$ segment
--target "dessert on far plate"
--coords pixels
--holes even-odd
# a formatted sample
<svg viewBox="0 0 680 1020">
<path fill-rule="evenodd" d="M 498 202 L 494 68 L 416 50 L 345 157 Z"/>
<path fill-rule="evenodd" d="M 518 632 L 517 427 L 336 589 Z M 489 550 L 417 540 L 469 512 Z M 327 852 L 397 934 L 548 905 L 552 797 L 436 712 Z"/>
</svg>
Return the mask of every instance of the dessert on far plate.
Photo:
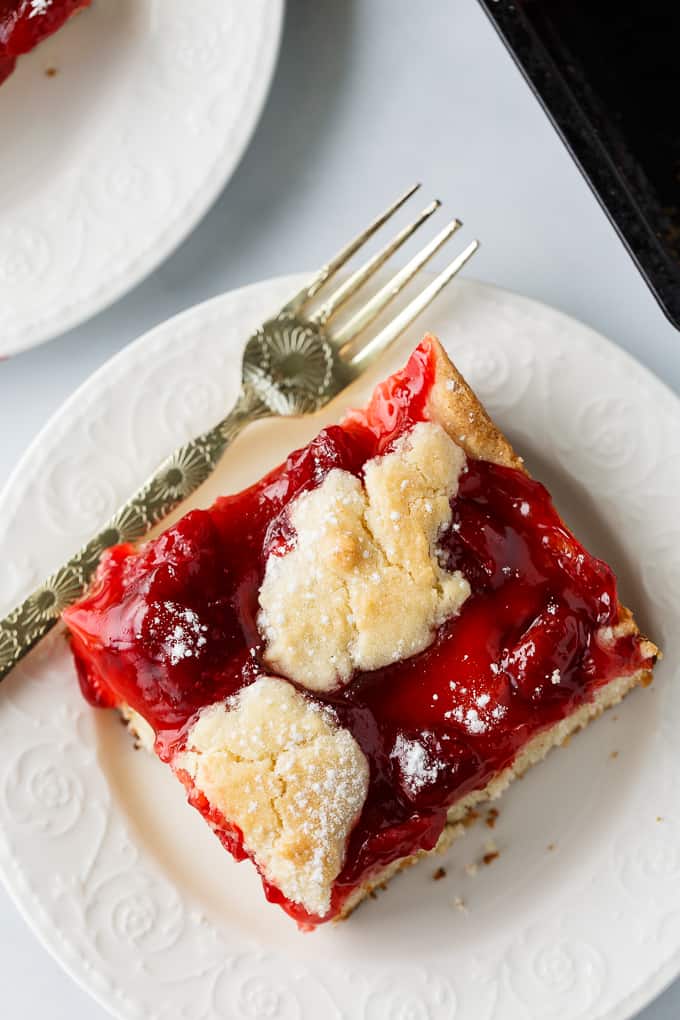
<svg viewBox="0 0 680 1020">
<path fill-rule="evenodd" d="M 0 0 L 0 85 L 11 74 L 15 67 L 17 58 L 33 49 L 46 38 L 56 32 L 75 12 L 91 4 L 91 0 Z"/>
<path fill-rule="evenodd" d="M 187 788 L 189 800 L 236 859 L 250 858 L 260 872 L 266 895 L 306 928 L 346 915 L 371 889 L 418 856 L 450 842 L 472 805 L 499 795 L 513 778 L 638 684 L 648 684 L 657 653 L 619 601 L 613 572 L 584 549 L 559 517 L 545 488 L 532 478 L 435 339 L 426 336 L 403 368 L 377 387 L 367 409 L 350 412 L 246 491 L 218 499 L 210 509 L 192 511 L 157 538 L 140 546 L 120 545 L 105 553 L 89 593 L 64 613 L 84 694 L 92 704 L 120 709 Z"/>
</svg>

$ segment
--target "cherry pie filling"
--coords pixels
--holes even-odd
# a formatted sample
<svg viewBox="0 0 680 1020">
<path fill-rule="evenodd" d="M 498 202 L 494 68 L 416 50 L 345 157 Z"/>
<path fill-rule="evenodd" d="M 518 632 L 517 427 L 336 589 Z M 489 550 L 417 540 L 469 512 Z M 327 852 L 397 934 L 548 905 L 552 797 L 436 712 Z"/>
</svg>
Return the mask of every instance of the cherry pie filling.
<svg viewBox="0 0 680 1020">
<path fill-rule="evenodd" d="M 0 84 L 8 77 L 14 69 L 17 57 L 31 50 L 46 38 L 54 33 L 78 10 L 90 4 L 92 0 L 0 0 Z"/>
<path fill-rule="evenodd" d="M 426 651 L 371 673 L 358 673 L 338 693 L 304 695 L 330 705 L 361 747 L 370 765 L 370 786 L 363 810 L 350 836 L 343 868 L 335 883 L 329 915 L 315 918 L 264 880 L 266 895 L 304 925 L 334 917 L 355 888 L 394 860 L 435 845 L 445 825 L 448 807 L 510 764 L 528 740 L 593 698 L 596 687 L 654 664 L 643 657 L 638 636 L 601 640 L 596 631 L 617 624 L 619 611 L 615 579 L 608 566 L 588 554 L 561 522 L 544 487 L 517 470 L 468 459 L 452 507 L 452 523 L 439 542 L 444 566 L 462 571 L 473 590 L 458 616 L 443 625 Z M 130 705 L 155 729 L 157 754 L 167 762 L 183 748 L 189 726 L 201 708 L 231 696 L 269 670 L 262 660 L 262 643 L 256 624 L 259 591 L 268 555 L 284 553 L 294 541 L 285 508 L 300 493 L 320 485 L 330 470 L 340 468 L 360 476 L 366 460 L 388 450 L 397 437 L 426 416 L 427 397 L 434 378 L 434 352 L 424 341 L 406 366 L 379 387 L 366 411 L 351 413 L 341 425 L 328 428 L 259 482 L 238 495 L 221 498 L 207 511 L 193 511 L 159 537 L 138 549 L 122 544 L 106 552 L 89 594 L 65 613 L 83 692 L 94 706 Z M 237 860 L 247 856 L 240 831 L 213 809 L 199 790 L 189 788 L 189 797 Z M 187 612 L 196 625 L 192 647 L 176 647 L 176 635 L 186 635 Z M 420 765 L 416 775 L 411 768 L 414 748 Z"/>
</svg>

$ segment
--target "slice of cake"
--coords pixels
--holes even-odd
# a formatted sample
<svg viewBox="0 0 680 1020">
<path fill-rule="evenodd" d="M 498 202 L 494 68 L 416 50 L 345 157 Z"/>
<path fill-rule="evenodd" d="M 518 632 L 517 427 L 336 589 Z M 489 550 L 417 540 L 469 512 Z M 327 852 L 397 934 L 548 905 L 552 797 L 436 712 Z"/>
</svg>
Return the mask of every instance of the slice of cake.
<svg viewBox="0 0 680 1020">
<path fill-rule="evenodd" d="M 90 4 L 92 0 L 0 0 L 0 84 L 13 72 L 18 57 L 30 51 L 46 38 L 56 32 L 74 13 Z"/>
<path fill-rule="evenodd" d="M 188 514 L 156 539 L 137 548 L 124 544 L 106 552 L 88 595 L 64 613 L 84 694 L 93 705 L 119 707 L 186 787 L 189 800 L 236 859 L 251 858 L 262 878 L 266 894 L 306 928 L 347 914 L 370 890 L 419 855 L 451 840 L 472 804 L 499 795 L 512 779 L 636 685 L 649 683 L 658 649 L 639 634 L 630 612 L 619 603 L 613 573 L 581 546 L 560 519 L 544 487 L 532 479 L 435 339 L 426 337 L 402 369 L 377 388 L 367 409 L 350 413 L 249 489 Z"/>
</svg>

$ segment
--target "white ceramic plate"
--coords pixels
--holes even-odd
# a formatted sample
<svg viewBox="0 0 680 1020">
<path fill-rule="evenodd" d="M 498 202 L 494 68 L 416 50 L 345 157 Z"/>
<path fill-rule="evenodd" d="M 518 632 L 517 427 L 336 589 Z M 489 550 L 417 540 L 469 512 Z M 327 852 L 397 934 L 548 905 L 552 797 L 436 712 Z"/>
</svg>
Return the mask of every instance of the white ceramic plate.
<svg viewBox="0 0 680 1020">
<path fill-rule="evenodd" d="M 45 643 L 0 689 L 0 872 L 21 910 L 64 967 L 118 1017 L 197 1020 L 537 1020 L 622 1020 L 631 1016 L 680 971 L 680 821 L 678 803 L 680 709 L 678 605 L 680 601 L 680 403 L 655 378 L 603 338 L 551 309 L 491 288 L 463 282 L 443 295 L 426 318 L 540 477 L 546 481 L 567 518 L 595 551 L 615 564 L 625 600 L 666 653 L 652 688 L 634 694 L 515 786 L 504 800 L 494 834 L 501 858 L 472 878 L 463 865 L 477 860 L 489 831 L 480 823 L 448 854 L 446 879 L 433 883 L 434 860 L 420 863 L 346 923 L 303 936 L 279 910 L 266 905 L 253 868 L 233 863 L 196 813 L 185 807 L 183 789 L 157 761 L 134 749 L 115 715 L 89 709 L 80 697 L 68 651 L 58 633 Z M 171 448 L 219 417 L 236 394 L 241 345 L 255 325 L 301 285 L 300 277 L 262 283 L 201 305 L 156 329 L 115 358 L 78 391 L 33 444 L 0 499 L 0 613 L 6 609 L 86 539 Z M 230 451 L 211 491 L 238 489 L 351 404 L 364 400 L 375 377 L 367 378 L 316 419 L 257 423 Z M 413 330 L 379 367 L 380 376 L 402 363 L 421 330 Z M 456 896 L 466 900 L 467 914 L 455 909 Z"/>
<path fill-rule="evenodd" d="M 200 219 L 233 172 L 258 119 L 274 69 L 283 14 L 283 0 L 98 0 L 32 53 L 20 59 L 16 71 L 0 89 L 0 358 L 39 343 L 87 319 L 140 281 L 176 247 Z M 58 69 L 56 77 L 45 76 L 48 68 Z"/>
</svg>

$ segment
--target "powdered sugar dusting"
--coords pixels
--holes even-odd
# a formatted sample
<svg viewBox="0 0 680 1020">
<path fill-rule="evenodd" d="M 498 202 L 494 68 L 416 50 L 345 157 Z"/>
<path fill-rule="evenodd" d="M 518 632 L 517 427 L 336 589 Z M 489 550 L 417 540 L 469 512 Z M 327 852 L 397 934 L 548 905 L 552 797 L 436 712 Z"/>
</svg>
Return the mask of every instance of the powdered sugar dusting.
<svg viewBox="0 0 680 1020">
<path fill-rule="evenodd" d="M 204 708 L 189 734 L 186 752 L 179 754 L 173 766 L 189 774 L 211 804 L 242 831 L 245 845 L 269 881 L 280 889 L 289 900 L 302 904 L 310 913 L 322 916 L 329 910 L 332 885 L 343 864 L 347 837 L 364 803 L 368 788 L 369 764 L 350 732 L 340 727 L 333 712 L 310 701 L 288 683 L 276 678 L 262 677 L 227 701 Z"/>
<path fill-rule="evenodd" d="M 436 782 L 442 770 L 446 767 L 445 763 L 437 758 L 429 747 L 422 740 L 409 738 L 400 733 L 396 739 L 392 755 L 398 762 L 404 787 L 414 796 L 426 786 Z M 433 735 L 426 731 L 422 734 L 424 739 Z"/>
<path fill-rule="evenodd" d="M 37 16 L 44 15 L 52 5 L 53 0 L 30 0 L 29 20 Z"/>
<path fill-rule="evenodd" d="M 470 733 L 477 734 L 485 732 L 487 728 L 487 724 L 481 719 L 477 710 L 473 708 L 467 710 L 465 717 L 466 723 L 466 727 Z"/>
<path fill-rule="evenodd" d="M 197 657 L 207 643 L 207 625 L 201 623 L 199 616 L 194 610 L 171 601 L 167 600 L 154 605 L 148 623 L 149 635 L 157 645 L 160 657 L 176 667 L 182 660 Z"/>
<path fill-rule="evenodd" d="M 467 707 L 458 703 L 444 713 L 444 718 L 451 722 L 457 723 L 469 734 L 474 736 L 486 733 L 507 714 L 507 707 L 499 703 L 494 703 L 490 694 L 484 690 L 474 698 L 474 705 Z M 450 681 L 449 686 L 454 698 L 459 694 L 466 695 L 469 690 L 465 687 L 459 687 L 455 681 Z M 492 664 L 492 673 L 496 674 L 499 669 Z"/>
</svg>

